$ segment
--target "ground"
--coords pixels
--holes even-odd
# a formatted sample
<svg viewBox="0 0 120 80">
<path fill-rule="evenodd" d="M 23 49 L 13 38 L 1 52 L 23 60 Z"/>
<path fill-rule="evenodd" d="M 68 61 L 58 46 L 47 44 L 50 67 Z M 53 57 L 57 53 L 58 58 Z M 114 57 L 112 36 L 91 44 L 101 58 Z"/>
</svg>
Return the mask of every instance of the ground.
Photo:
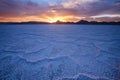
<svg viewBox="0 0 120 80">
<path fill-rule="evenodd" d="M 118 26 L 96 25 L 0 25 L 0 80 L 119 80 L 120 78 L 120 27 Z"/>
</svg>

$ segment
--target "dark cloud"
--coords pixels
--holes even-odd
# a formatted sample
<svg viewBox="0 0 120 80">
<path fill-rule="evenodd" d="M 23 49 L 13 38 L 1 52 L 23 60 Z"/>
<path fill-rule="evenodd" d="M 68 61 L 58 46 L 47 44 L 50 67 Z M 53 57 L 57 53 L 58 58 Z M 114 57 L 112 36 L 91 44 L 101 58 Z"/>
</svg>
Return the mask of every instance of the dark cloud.
<svg viewBox="0 0 120 80">
<path fill-rule="evenodd" d="M 38 0 L 0 0 L 0 17 L 1 19 L 14 17 L 16 18 L 18 17 L 29 16 L 27 17 L 32 16 L 37 16 L 41 17 L 41 14 L 43 18 L 43 15 L 50 17 L 55 16 L 68 16 L 81 17 L 90 18 L 92 16 L 102 15 L 106 14 L 113 15 L 120 15 L 120 1 L 118 0 L 113 0 L 115 1 L 111 0 L 75 0 L 76 1 L 75 3 L 72 3 L 74 0 L 62 0 L 57 1 L 55 0 L 56 3 L 52 3 L 55 1 L 50 1 L 50 0 L 45 2 L 45 0 L 42 0 L 38 2 Z M 116 19 L 120 21 L 120 18 L 118 18 Z M 66 1 L 70 1 L 72 2 L 68 2 Z M 68 3 L 66 4 L 63 3 Z M 113 20 L 115 20 L 114 18 Z"/>
<path fill-rule="evenodd" d="M 14 16 L 12 17 L 16 16 L 14 17 L 19 16 L 29 15 L 33 15 L 37 14 L 43 10 L 45 10 L 41 7 L 43 6 L 38 5 L 38 4 L 28 0 L 29 1 L 23 2 L 25 1 L 15 0 L 8 0 L 10 1 L 6 0 L 0 0 L 0 16 L 8 16 L 6 17 Z"/>
</svg>

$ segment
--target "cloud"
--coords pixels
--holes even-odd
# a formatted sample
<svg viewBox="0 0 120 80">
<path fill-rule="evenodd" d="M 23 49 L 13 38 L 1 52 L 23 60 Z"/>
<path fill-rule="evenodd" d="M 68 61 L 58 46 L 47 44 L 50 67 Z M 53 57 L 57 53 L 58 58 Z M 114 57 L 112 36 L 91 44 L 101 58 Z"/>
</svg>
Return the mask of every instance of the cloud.
<svg viewBox="0 0 120 80">
<path fill-rule="evenodd" d="M 66 20 L 71 21 L 77 21 L 77 20 L 85 18 L 86 19 L 91 19 L 92 16 L 107 15 L 120 15 L 120 1 L 118 0 L 85 0 L 0 0 L 0 21 L 4 20 L 5 21 L 14 21 L 18 19 L 22 21 L 34 20 L 37 21 L 48 21 L 56 17 L 64 17 Z M 113 17 L 111 18 L 116 18 L 117 17 Z M 120 20 L 118 17 L 117 20 Z M 97 19 L 99 20 L 98 17 Z M 24 18 L 26 19 L 23 19 Z"/>
<path fill-rule="evenodd" d="M 89 3 L 100 1 L 98 0 L 64 0 L 64 2 L 62 2 L 62 4 L 64 7 L 65 8 L 73 8 L 78 7 L 82 5 L 86 5 L 84 4 Z"/>
</svg>

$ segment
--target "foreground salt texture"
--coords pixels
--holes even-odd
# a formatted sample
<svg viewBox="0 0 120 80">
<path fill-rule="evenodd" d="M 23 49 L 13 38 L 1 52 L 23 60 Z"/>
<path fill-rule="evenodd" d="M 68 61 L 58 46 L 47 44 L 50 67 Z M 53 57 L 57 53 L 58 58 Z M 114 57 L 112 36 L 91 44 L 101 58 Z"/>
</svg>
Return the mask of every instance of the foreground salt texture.
<svg viewBox="0 0 120 80">
<path fill-rule="evenodd" d="M 106 26 L 102 25 L 98 26 L 92 25 L 0 25 L 0 80 L 120 80 L 120 27 L 118 26 Z"/>
</svg>

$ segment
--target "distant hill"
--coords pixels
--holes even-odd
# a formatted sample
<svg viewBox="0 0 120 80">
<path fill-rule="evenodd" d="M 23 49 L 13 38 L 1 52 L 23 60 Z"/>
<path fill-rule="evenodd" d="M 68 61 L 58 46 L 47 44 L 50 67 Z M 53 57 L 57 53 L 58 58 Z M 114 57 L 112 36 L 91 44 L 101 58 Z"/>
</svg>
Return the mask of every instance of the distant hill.
<svg viewBox="0 0 120 80">
<path fill-rule="evenodd" d="M 120 22 L 101 22 L 93 21 L 89 22 L 85 20 L 81 20 L 75 23 L 76 24 L 85 24 L 98 25 L 120 25 Z"/>
<path fill-rule="evenodd" d="M 73 22 L 63 22 L 58 20 L 58 21 L 55 22 L 55 23 L 41 22 L 32 21 L 26 22 L 0 22 L 0 24 L 6 24 L 4 25 L 9 24 L 72 24 L 85 25 L 120 25 L 120 22 L 101 22 L 93 21 L 89 22 L 85 20 L 81 20 L 75 23 Z"/>
<path fill-rule="evenodd" d="M 46 22 L 41 22 L 31 21 L 29 22 L 0 22 L 0 24 L 50 24 Z"/>
</svg>

